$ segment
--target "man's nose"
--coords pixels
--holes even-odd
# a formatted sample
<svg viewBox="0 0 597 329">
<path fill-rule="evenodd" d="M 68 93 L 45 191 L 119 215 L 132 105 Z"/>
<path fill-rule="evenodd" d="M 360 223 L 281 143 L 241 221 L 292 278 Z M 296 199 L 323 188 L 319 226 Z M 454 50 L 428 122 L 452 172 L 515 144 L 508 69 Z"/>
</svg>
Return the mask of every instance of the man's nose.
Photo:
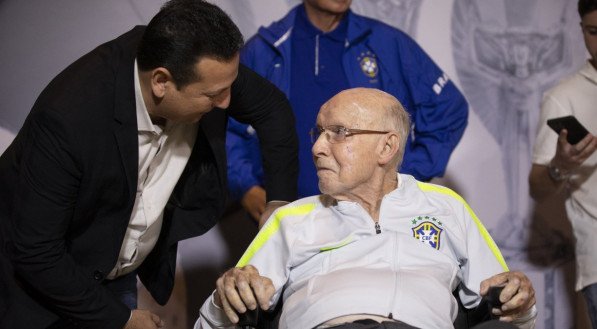
<svg viewBox="0 0 597 329">
<path fill-rule="evenodd" d="M 327 154 L 327 142 L 326 133 L 322 132 L 315 141 L 312 147 L 312 155 L 315 157 Z"/>
</svg>

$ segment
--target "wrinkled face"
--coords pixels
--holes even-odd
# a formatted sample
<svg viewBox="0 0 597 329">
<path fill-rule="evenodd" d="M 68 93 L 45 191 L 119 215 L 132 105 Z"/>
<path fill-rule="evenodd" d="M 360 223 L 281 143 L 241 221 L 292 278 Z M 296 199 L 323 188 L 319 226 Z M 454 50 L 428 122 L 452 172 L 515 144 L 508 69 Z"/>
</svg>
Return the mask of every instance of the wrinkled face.
<svg viewBox="0 0 597 329">
<path fill-rule="evenodd" d="M 333 14 L 338 15 L 345 13 L 349 8 L 351 4 L 352 0 L 305 0 L 304 2 L 306 6 L 308 6 L 318 11 L 320 11 Z"/>
<path fill-rule="evenodd" d="M 159 110 L 158 115 L 170 121 L 186 123 L 193 123 L 199 121 L 202 116 L 216 107 L 224 109 L 228 107 L 230 103 L 230 88 L 238 73 L 239 57 L 237 56 L 233 59 L 226 62 L 207 57 L 202 58 L 196 63 L 195 68 L 199 80 L 188 84 L 178 90 L 174 82 L 170 81 L 166 82 L 166 92 L 159 105 Z"/>
<path fill-rule="evenodd" d="M 597 70 L 597 9 L 583 16 L 581 23 L 584 38 L 587 49 L 591 56 L 594 66 Z"/>
<path fill-rule="evenodd" d="M 312 148 L 312 152 L 319 180 L 319 188 L 322 193 L 327 194 L 339 200 L 354 199 L 346 196 L 362 195 L 371 184 L 370 179 L 378 165 L 375 151 L 384 135 L 375 134 L 349 135 L 343 142 L 333 143 L 329 141 L 324 131 L 319 137 Z M 323 105 L 317 117 L 317 127 L 327 127 L 333 125 L 359 129 L 379 129 L 372 123 L 378 121 L 375 114 L 360 107 L 352 101 L 350 97 L 340 95 L 333 98 Z"/>
</svg>

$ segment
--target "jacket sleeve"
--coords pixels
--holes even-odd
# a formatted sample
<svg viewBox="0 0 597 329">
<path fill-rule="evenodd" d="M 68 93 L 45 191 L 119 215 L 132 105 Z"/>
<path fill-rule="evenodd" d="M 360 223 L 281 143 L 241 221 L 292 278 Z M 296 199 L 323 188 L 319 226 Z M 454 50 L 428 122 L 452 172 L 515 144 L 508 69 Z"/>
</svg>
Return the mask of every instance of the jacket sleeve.
<svg viewBox="0 0 597 329">
<path fill-rule="evenodd" d="M 271 49 L 271 45 L 265 42 L 263 38 L 258 31 L 254 36 L 249 39 L 241 50 L 240 55 L 240 62 L 247 67 L 263 77 L 268 77 L 268 68 L 271 68 L 273 59 L 275 52 Z"/>
<path fill-rule="evenodd" d="M 469 309 L 477 306 L 481 300 L 479 292 L 481 282 L 497 274 L 510 271 L 498 247 L 483 224 L 470 207 L 462 198 L 458 197 L 459 203 L 454 206 L 454 211 L 461 225 L 462 230 L 455 239 L 465 242 L 457 247 L 460 261 L 460 269 L 462 281 L 459 296 L 464 306 Z"/>
<path fill-rule="evenodd" d="M 85 275 L 83 270 L 68 253 L 67 237 L 75 208 L 82 174 L 78 159 L 77 141 L 65 117 L 54 110 L 47 110 L 32 112 L 20 134 L 26 134 L 16 138 L 22 138 L 22 153 L 18 180 L 14 198 L 14 211 L 10 217 L 12 232 L 8 253 L 13 265 L 15 273 L 22 286 L 34 296 L 36 301 L 63 318 L 70 319 L 85 328 L 122 328 L 129 318 L 131 311 L 91 277 Z"/>
<path fill-rule="evenodd" d="M 289 102 L 283 93 L 268 81 L 241 64 L 238 76 L 232 87 L 231 103 L 228 109 L 229 115 L 240 122 L 250 124 L 256 131 L 259 138 L 265 176 L 265 188 L 268 201 L 274 200 L 291 201 L 296 200 L 297 190 L 298 164 L 298 142 L 294 126 L 295 120 Z"/>
<path fill-rule="evenodd" d="M 465 307 L 470 309 L 478 306 L 482 298 L 479 294 L 480 284 L 483 280 L 500 273 L 510 271 L 498 247 L 482 223 L 467 203 L 461 198 L 462 207 L 455 207 L 457 213 L 462 220 L 464 231 L 464 236 L 460 240 L 466 241 L 465 247 L 460 250 L 461 259 L 465 260 L 460 267 L 462 279 L 462 283 L 458 293 L 460 299 Z M 534 304 L 525 314 L 518 318 L 514 319 L 513 324 L 520 329 L 534 329 L 537 316 L 537 310 Z"/>
<path fill-rule="evenodd" d="M 443 175 L 452 152 L 462 137 L 468 118 L 468 105 L 464 97 L 447 75 L 440 69 L 418 44 L 407 36 L 398 40 L 399 55 L 403 72 L 414 105 L 414 109 L 407 109 L 411 115 L 413 128 L 412 135 L 408 142 L 401 171 L 403 173 L 411 174 L 419 180 L 426 181 Z"/>
<path fill-rule="evenodd" d="M 251 126 L 240 123 L 233 119 L 229 119 L 226 140 L 226 148 L 228 160 L 227 164 L 228 172 L 228 187 L 231 199 L 235 201 L 239 201 L 249 189 L 254 186 L 262 186 L 263 182 L 259 174 L 262 170 L 261 159 L 257 138 Z"/>
<path fill-rule="evenodd" d="M 284 287 L 288 280 L 292 263 L 291 247 L 297 232 L 295 228 L 282 222 L 286 212 L 284 207 L 277 209 L 264 225 L 247 249 L 235 267 L 243 267 L 250 264 L 258 270 L 260 275 L 268 278 L 272 281 L 275 291 L 270 302 L 270 308 L 273 308 L 279 302 Z M 204 303 L 200 310 L 200 316 L 195 324 L 194 329 L 214 328 L 235 328 L 220 308 L 215 305 L 212 294 Z"/>
</svg>

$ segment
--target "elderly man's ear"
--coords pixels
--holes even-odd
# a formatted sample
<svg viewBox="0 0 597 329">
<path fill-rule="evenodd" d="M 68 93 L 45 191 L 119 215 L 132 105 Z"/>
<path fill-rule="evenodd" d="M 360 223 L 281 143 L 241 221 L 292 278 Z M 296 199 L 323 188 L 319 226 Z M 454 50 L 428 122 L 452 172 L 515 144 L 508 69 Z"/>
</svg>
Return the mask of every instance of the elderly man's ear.
<svg viewBox="0 0 597 329">
<path fill-rule="evenodd" d="M 388 163 L 393 161 L 396 157 L 399 151 L 400 144 L 399 141 L 399 137 L 395 132 L 390 132 L 383 137 L 385 138 L 380 139 L 380 144 L 378 148 L 378 163 L 381 165 L 385 165 Z"/>
</svg>

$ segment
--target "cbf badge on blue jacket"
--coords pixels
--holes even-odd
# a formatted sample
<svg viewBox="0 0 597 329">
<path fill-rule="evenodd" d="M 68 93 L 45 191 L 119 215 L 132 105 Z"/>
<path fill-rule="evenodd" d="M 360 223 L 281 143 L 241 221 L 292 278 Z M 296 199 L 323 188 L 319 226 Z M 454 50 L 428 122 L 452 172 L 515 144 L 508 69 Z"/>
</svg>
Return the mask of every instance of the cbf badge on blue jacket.
<svg viewBox="0 0 597 329">
<path fill-rule="evenodd" d="M 357 58 L 359 64 L 364 75 L 369 78 L 369 84 L 376 84 L 378 81 L 377 77 L 379 72 L 378 67 L 376 56 L 371 51 L 362 52 Z"/>
</svg>

